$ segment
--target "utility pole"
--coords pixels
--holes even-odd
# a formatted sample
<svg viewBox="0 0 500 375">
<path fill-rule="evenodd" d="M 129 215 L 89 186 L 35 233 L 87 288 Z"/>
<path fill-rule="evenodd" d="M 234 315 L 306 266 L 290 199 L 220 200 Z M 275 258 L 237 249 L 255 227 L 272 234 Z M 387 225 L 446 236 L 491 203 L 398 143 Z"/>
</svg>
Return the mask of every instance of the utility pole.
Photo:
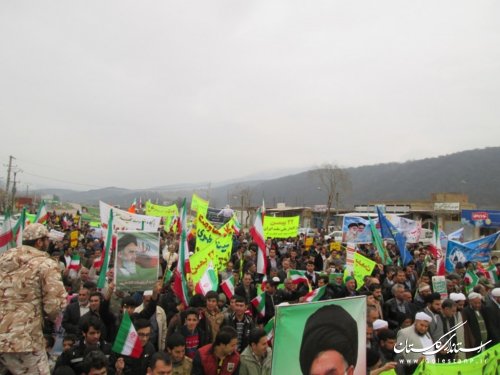
<svg viewBox="0 0 500 375">
<path fill-rule="evenodd" d="M 8 207 L 9 197 L 10 179 L 12 167 L 12 163 L 15 158 L 11 155 L 9 157 L 9 161 L 7 173 L 6 187 L 5 192 L 4 206 L 4 210 L 7 211 Z"/>
<path fill-rule="evenodd" d="M 14 171 L 13 174 L 14 174 L 12 190 L 11 205 L 11 212 L 14 212 L 15 200 L 15 195 L 17 190 L 16 189 L 16 178 L 18 171 Z"/>
</svg>

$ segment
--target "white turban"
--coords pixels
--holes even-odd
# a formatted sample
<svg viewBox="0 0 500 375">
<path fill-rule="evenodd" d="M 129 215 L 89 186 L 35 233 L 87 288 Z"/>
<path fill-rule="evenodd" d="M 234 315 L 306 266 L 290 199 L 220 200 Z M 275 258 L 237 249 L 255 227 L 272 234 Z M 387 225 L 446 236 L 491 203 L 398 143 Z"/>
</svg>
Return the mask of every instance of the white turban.
<svg viewBox="0 0 500 375">
<path fill-rule="evenodd" d="M 421 320 L 429 322 L 432 322 L 432 318 L 427 314 L 423 312 L 416 313 L 415 320 Z"/>
<path fill-rule="evenodd" d="M 482 295 L 478 293 L 474 292 L 472 292 L 468 294 L 468 299 L 471 300 L 479 298 L 481 299 L 482 297 Z"/>
<path fill-rule="evenodd" d="M 387 329 L 388 327 L 388 322 L 384 320 L 378 319 L 373 322 L 373 329 L 376 330 L 383 329 Z"/>
<path fill-rule="evenodd" d="M 451 293 L 450 295 L 450 299 L 456 302 L 461 301 L 465 301 L 466 299 L 465 295 L 462 293 Z"/>
</svg>

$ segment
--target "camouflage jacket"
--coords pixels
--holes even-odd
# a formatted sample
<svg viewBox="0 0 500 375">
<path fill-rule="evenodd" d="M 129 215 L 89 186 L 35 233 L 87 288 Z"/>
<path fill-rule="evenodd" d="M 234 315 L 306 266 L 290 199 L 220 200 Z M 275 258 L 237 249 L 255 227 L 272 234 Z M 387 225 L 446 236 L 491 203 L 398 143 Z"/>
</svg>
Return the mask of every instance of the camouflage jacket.
<svg viewBox="0 0 500 375">
<path fill-rule="evenodd" d="M 181 362 L 177 363 L 173 363 L 173 370 L 172 375 L 189 375 L 191 374 L 192 366 L 192 361 L 189 357 L 185 356 L 183 360 Z"/>
<path fill-rule="evenodd" d="M 29 352 L 45 350 L 42 328 L 44 315 L 51 320 L 55 320 L 66 306 L 66 292 L 62 282 L 58 264 L 44 252 L 29 246 L 21 246 L 7 251 L 0 256 L 0 353 L 13 352 Z"/>
</svg>

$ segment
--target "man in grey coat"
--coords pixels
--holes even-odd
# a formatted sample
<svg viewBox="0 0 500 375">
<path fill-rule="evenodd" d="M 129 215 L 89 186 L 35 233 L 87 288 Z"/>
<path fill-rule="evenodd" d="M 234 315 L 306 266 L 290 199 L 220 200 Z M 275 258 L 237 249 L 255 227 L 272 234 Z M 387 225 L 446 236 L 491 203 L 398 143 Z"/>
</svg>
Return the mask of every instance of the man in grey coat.
<svg viewBox="0 0 500 375">
<path fill-rule="evenodd" d="M 400 330 L 397 335 L 397 340 L 394 349 L 396 353 L 396 362 L 398 362 L 397 371 L 398 374 L 412 374 L 421 360 L 435 361 L 435 355 L 426 355 L 417 349 L 430 348 L 431 352 L 433 350 L 432 346 L 434 343 L 428 332 L 432 318 L 424 312 L 419 312 L 416 315 L 414 324 L 409 327 Z"/>
<path fill-rule="evenodd" d="M 240 358 L 240 364 L 239 375 L 271 375 L 271 366 L 272 352 L 267 341 L 267 336 L 264 330 L 260 329 L 253 329 L 250 333 L 248 346 L 242 351 Z"/>
</svg>

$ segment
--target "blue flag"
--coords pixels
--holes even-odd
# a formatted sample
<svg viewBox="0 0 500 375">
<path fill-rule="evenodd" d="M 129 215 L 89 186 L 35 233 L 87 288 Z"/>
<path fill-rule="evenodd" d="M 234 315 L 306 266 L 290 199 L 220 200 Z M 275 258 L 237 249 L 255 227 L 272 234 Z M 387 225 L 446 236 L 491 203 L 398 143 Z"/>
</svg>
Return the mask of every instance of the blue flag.
<svg viewBox="0 0 500 375">
<path fill-rule="evenodd" d="M 397 247 L 398 247 L 403 265 L 405 266 L 413 259 L 410 253 L 406 248 L 406 238 L 403 233 L 397 230 L 393 224 L 387 219 L 385 215 L 381 212 L 379 207 L 377 207 L 377 211 L 380 225 L 381 233 L 382 238 L 392 238 L 395 242 Z"/>
<path fill-rule="evenodd" d="M 500 231 L 496 233 L 486 237 L 464 243 L 460 243 L 452 240 L 448 241 L 446 255 L 446 260 L 445 267 L 448 272 L 453 272 L 457 263 L 459 262 L 464 263 L 469 261 L 485 263 L 489 263 L 492 248 L 493 248 L 500 235 Z"/>
</svg>

